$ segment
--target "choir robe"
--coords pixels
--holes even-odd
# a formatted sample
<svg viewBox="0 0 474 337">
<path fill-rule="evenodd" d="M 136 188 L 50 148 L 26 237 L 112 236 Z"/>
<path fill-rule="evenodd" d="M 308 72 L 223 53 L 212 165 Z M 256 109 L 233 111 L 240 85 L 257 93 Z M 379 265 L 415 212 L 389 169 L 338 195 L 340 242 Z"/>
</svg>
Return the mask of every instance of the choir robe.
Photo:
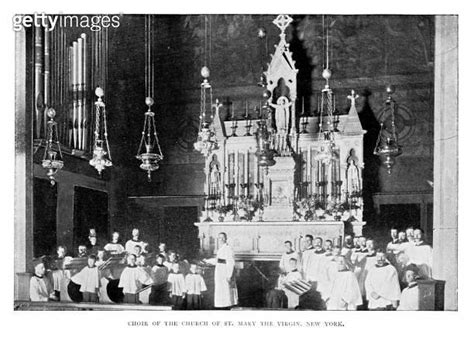
<svg viewBox="0 0 474 337">
<path fill-rule="evenodd" d="M 168 276 L 168 289 L 171 295 L 179 296 L 183 296 L 186 292 L 186 286 L 185 282 L 184 275 L 180 273 L 170 273 Z"/>
<path fill-rule="evenodd" d="M 419 273 L 421 277 L 426 278 L 431 278 L 432 274 L 432 250 L 431 246 L 423 242 L 418 242 L 420 243 L 415 243 L 407 246 L 405 252 L 408 258 L 408 264 L 415 264 L 419 269 Z"/>
<path fill-rule="evenodd" d="M 30 280 L 30 301 L 37 302 L 47 302 L 52 294 L 53 290 L 51 285 L 48 279 L 43 276 L 39 276 L 35 274 Z"/>
<path fill-rule="evenodd" d="M 321 291 L 324 286 L 323 283 L 328 280 L 326 278 L 325 271 L 327 266 L 328 260 L 325 255 L 325 251 L 323 249 L 319 250 L 313 250 L 313 254 L 308 254 L 308 260 L 306 276 L 305 280 L 313 282 L 317 282 L 317 291 Z"/>
<path fill-rule="evenodd" d="M 118 287 L 123 289 L 123 293 L 134 294 L 144 285 L 148 285 L 152 283 L 152 280 L 146 271 L 142 268 L 135 265 L 136 266 L 127 266 L 122 272 L 119 283 Z"/>
<path fill-rule="evenodd" d="M 127 241 L 125 245 L 125 251 L 130 254 L 135 254 L 135 246 L 139 245 L 141 248 L 142 252 L 144 252 L 145 251 L 146 243 L 140 240 L 137 240 L 131 239 Z"/>
<path fill-rule="evenodd" d="M 400 300 L 400 288 L 398 274 L 394 266 L 390 265 L 388 262 L 381 266 L 377 265 L 368 271 L 365 281 L 365 287 L 368 304 L 369 309 L 385 308 L 394 302 Z M 375 293 L 380 296 L 378 299 L 373 298 L 371 293 Z"/>
<path fill-rule="evenodd" d="M 314 254 L 314 247 L 310 247 L 302 252 L 301 261 L 301 271 L 304 279 L 307 280 L 307 276 L 310 260 Z"/>
<path fill-rule="evenodd" d="M 104 247 L 104 250 L 108 252 L 113 255 L 115 255 L 122 254 L 125 250 L 125 249 L 122 244 L 110 242 L 111 243 L 107 243 Z"/>
<path fill-rule="evenodd" d="M 364 275 L 366 269 L 368 250 L 366 249 L 358 249 L 353 252 L 353 253 L 351 257 L 351 261 L 354 268 L 354 273 L 358 281 L 360 291 L 363 298 L 365 298 L 365 288 L 364 283 L 366 274 Z"/>
<path fill-rule="evenodd" d="M 337 266 L 334 261 L 334 257 L 331 253 L 327 253 L 321 254 L 324 259 L 322 270 L 322 274 L 319 279 L 317 286 L 317 290 L 320 294 L 322 299 L 325 301 L 328 299 L 337 270 Z"/>
<path fill-rule="evenodd" d="M 281 271 L 285 273 L 287 273 L 291 271 L 290 263 L 290 259 L 296 259 L 297 261 L 297 268 L 299 267 L 301 262 L 299 254 L 295 251 L 293 251 L 289 253 L 285 252 L 282 256 L 280 260 L 279 266 Z"/>
<path fill-rule="evenodd" d="M 214 279 L 215 285 L 214 306 L 223 308 L 237 305 L 238 301 L 238 297 L 237 288 L 235 280 L 234 269 L 235 263 L 233 250 L 226 242 L 218 249 L 216 258 L 210 259 L 207 261 L 210 263 L 216 265 Z M 230 279 L 230 282 L 227 280 Z"/>
<path fill-rule="evenodd" d="M 363 303 L 357 279 L 353 272 L 348 269 L 344 269 L 346 270 L 337 271 L 334 276 L 331 289 L 329 293 L 329 298 L 327 302 L 327 310 L 356 310 L 357 306 L 361 305 Z"/>
<path fill-rule="evenodd" d="M 186 294 L 187 304 L 187 310 L 198 310 L 202 308 L 201 293 L 207 290 L 207 288 L 203 278 L 200 274 L 195 274 L 191 273 L 185 276 L 185 288 L 187 295 Z"/>
<path fill-rule="evenodd" d="M 400 299 L 400 303 L 397 309 L 397 310 L 410 311 L 415 311 L 419 310 L 419 290 L 418 286 L 416 282 L 412 282 L 402 291 Z"/>
<path fill-rule="evenodd" d="M 356 249 L 352 246 L 350 246 L 344 245 L 341 250 L 341 255 L 345 257 L 346 259 L 346 261 L 351 261 L 351 256 L 353 252 Z"/>
<path fill-rule="evenodd" d="M 72 276 L 71 280 L 75 283 L 81 286 L 80 288 L 80 292 L 84 292 L 97 293 L 100 285 L 99 281 L 100 279 L 100 275 L 99 271 L 97 267 L 92 267 L 86 266 L 78 273 Z"/>
<path fill-rule="evenodd" d="M 289 309 L 293 309 L 297 307 L 299 304 L 299 295 L 289 289 L 287 289 L 284 285 L 285 283 L 289 283 L 293 281 L 300 280 L 302 279 L 302 275 L 299 271 L 295 269 L 295 270 L 291 271 L 285 276 L 280 278 L 279 281 L 280 283 L 279 288 L 283 289 L 284 292 L 287 297 L 288 303 L 287 301 L 288 307 Z"/>
</svg>

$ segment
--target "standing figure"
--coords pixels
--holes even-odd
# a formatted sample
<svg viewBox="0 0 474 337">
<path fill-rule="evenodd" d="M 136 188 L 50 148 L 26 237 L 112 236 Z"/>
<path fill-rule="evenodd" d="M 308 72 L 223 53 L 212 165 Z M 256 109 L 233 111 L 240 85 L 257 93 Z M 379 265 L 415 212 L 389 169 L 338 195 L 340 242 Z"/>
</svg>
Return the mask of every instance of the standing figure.
<svg viewBox="0 0 474 337">
<path fill-rule="evenodd" d="M 215 196 L 220 195 L 220 190 L 221 176 L 219 164 L 216 155 L 213 155 L 213 157 L 209 167 L 209 194 Z"/>
<path fill-rule="evenodd" d="M 204 280 L 201 274 L 198 272 L 196 263 L 190 263 L 190 273 L 186 275 L 185 279 L 186 291 L 186 301 L 188 310 L 198 310 L 202 309 L 202 292 L 207 291 L 207 288 Z"/>
<path fill-rule="evenodd" d="M 136 257 L 133 253 L 127 256 L 127 265 L 121 274 L 119 283 L 118 287 L 123 289 L 124 299 L 124 303 L 132 303 L 139 304 L 139 295 L 137 291 L 141 289 L 143 285 L 148 285 L 153 283 L 153 281 L 150 277 L 144 270 L 144 269 L 136 265 Z"/>
<path fill-rule="evenodd" d="M 139 244 L 142 248 L 142 252 L 146 252 L 145 247 L 146 249 L 146 243 L 143 241 L 139 239 L 140 233 L 139 229 L 135 227 L 132 231 L 132 239 L 128 240 L 126 243 L 125 248 L 126 252 L 130 254 L 134 254 L 135 252 L 135 246 Z"/>
<path fill-rule="evenodd" d="M 214 306 L 217 308 L 229 308 L 238 304 L 238 295 L 234 272 L 235 263 L 233 250 L 227 242 L 227 234 L 222 232 L 218 234 L 218 239 L 219 249 L 216 258 L 210 259 L 206 259 L 205 262 L 216 265 L 215 272 L 215 287 Z"/>
<path fill-rule="evenodd" d="M 347 162 L 346 180 L 347 182 L 347 192 L 349 196 L 354 195 L 352 194 L 360 192 L 361 188 L 361 184 L 360 173 L 358 165 L 359 159 L 355 154 L 355 150 L 351 148 Z"/>
<path fill-rule="evenodd" d="M 104 246 L 104 250 L 108 252 L 113 255 L 118 255 L 123 253 L 125 249 L 121 243 L 120 240 L 120 236 L 119 232 L 115 231 L 112 234 L 112 241 L 108 243 Z"/>
<path fill-rule="evenodd" d="M 79 290 L 82 294 L 83 300 L 85 302 L 98 302 L 98 292 L 100 284 L 99 282 L 100 278 L 100 273 L 97 266 L 95 265 L 96 261 L 96 255 L 89 255 L 87 262 L 88 265 L 82 269 L 79 273 L 75 274 L 71 279 L 75 284 L 81 285 Z"/>
<path fill-rule="evenodd" d="M 35 272 L 33 276 L 30 280 L 30 300 L 34 302 L 46 302 L 50 300 L 55 300 L 57 299 L 54 294 L 54 291 L 49 281 L 45 276 L 45 267 L 43 262 L 38 262 L 35 266 Z"/>
<path fill-rule="evenodd" d="M 279 282 L 279 288 L 283 290 L 288 300 L 288 309 L 292 309 L 296 308 L 299 304 L 299 295 L 290 288 L 285 287 L 285 284 L 290 284 L 295 281 L 302 280 L 302 275 L 297 269 L 297 261 L 294 257 L 289 260 L 291 270 L 283 277 L 280 277 Z"/>
<path fill-rule="evenodd" d="M 356 310 L 358 306 L 362 304 L 362 299 L 357 279 L 355 275 L 349 267 L 344 256 L 340 255 L 335 258 L 335 263 L 337 267 L 337 271 L 334 275 L 332 281 L 332 285 L 327 302 L 327 310 Z"/>
<path fill-rule="evenodd" d="M 174 308 L 178 310 L 182 309 L 183 300 L 186 296 L 186 289 L 184 275 L 180 272 L 178 263 L 174 263 L 171 268 L 171 272 L 168 276 L 168 289 L 170 293 L 171 302 Z"/>
</svg>

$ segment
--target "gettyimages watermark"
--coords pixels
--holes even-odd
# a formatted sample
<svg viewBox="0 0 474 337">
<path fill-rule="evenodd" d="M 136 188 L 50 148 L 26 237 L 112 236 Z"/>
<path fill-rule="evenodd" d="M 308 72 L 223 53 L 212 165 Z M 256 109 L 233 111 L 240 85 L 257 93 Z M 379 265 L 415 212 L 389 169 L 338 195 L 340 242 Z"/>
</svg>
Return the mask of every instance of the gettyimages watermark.
<svg viewBox="0 0 474 337">
<path fill-rule="evenodd" d="M 99 31 L 104 28 L 118 28 L 120 25 L 120 15 L 73 15 L 67 14 L 51 15 L 44 13 L 24 14 L 18 14 L 13 16 L 13 31 L 20 31 L 25 28 L 36 27 L 42 27 L 50 31 L 52 31 L 57 28 L 68 28 L 72 27 L 81 28 L 88 28 L 92 31 Z"/>
</svg>

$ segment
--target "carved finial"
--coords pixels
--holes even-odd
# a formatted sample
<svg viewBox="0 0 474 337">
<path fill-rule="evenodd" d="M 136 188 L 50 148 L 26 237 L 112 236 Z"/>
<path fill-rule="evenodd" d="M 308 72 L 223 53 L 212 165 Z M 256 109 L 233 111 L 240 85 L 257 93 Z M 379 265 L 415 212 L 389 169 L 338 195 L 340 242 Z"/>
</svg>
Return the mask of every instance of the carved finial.
<svg viewBox="0 0 474 337">
<path fill-rule="evenodd" d="M 284 33 L 286 29 L 293 20 L 290 16 L 281 14 L 277 16 L 277 17 L 273 22 L 281 31 L 281 35 L 282 35 L 286 34 Z"/>
<path fill-rule="evenodd" d="M 351 90 L 351 95 L 348 95 L 347 97 L 350 101 L 351 99 L 351 106 L 355 106 L 355 103 L 356 99 L 360 96 L 354 93 L 356 92 L 353 90 Z"/>
</svg>

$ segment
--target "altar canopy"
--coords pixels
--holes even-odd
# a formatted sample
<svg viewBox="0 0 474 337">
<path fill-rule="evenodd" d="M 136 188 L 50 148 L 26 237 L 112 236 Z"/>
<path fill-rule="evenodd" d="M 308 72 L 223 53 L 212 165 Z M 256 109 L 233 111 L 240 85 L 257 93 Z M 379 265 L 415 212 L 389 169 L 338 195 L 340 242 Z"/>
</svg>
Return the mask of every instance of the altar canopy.
<svg viewBox="0 0 474 337">
<path fill-rule="evenodd" d="M 264 75 L 265 82 L 263 96 L 266 102 L 259 110 L 259 119 L 251 121 L 246 113 L 246 120 L 224 120 L 219 112 L 220 105 L 215 105 L 216 111 L 209 128 L 215 133 L 217 145 L 205 158 L 205 206 L 199 223 L 201 247 L 204 251 L 215 252 L 214 242 L 219 231 L 226 231 L 237 255 L 255 258 L 274 257 L 282 250 L 283 242 L 290 239 L 299 248 L 301 239 L 307 234 L 334 240 L 344 234 L 344 222 L 351 224 L 355 234 L 361 234 L 363 223 L 362 176 L 363 164 L 363 140 L 364 134 L 356 108 L 356 94 L 352 90 L 347 97 L 351 103 L 348 115 L 334 116 L 335 105 L 332 91 L 329 85 L 330 71 L 325 71 L 326 85 L 321 90 L 321 103 L 315 113 L 305 114 L 304 110 L 296 112 L 297 101 L 305 98 L 297 96 L 297 70 L 284 32 L 293 19 L 286 15 L 279 15 L 273 22 L 280 30 L 280 40 Z"/>
</svg>

